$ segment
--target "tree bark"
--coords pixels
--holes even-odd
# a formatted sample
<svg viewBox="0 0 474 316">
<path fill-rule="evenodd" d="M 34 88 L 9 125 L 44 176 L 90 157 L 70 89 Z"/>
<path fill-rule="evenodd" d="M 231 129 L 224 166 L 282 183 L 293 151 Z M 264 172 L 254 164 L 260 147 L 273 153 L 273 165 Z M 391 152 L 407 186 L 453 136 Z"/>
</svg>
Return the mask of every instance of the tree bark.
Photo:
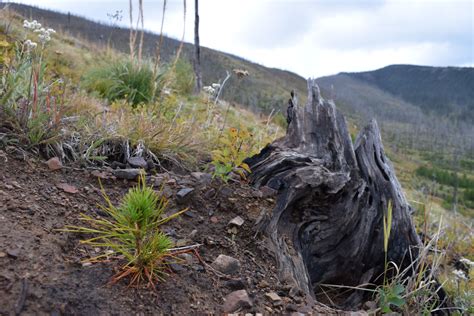
<svg viewBox="0 0 474 316">
<path fill-rule="evenodd" d="M 195 84 L 195 94 L 199 94 L 202 89 L 202 74 L 201 70 L 200 51 L 199 28 L 199 23 L 198 0 L 195 0 L 195 15 L 194 38 L 194 45 L 195 49 L 194 60 Z"/>
<path fill-rule="evenodd" d="M 378 126 L 374 119 L 359 134 L 353 146 L 345 119 L 332 102 L 323 99 L 315 82 L 308 80 L 308 103 L 303 107 L 294 106 L 286 136 L 265 147 L 261 152 L 246 160 L 252 171 L 250 178 L 253 186 L 268 186 L 278 191 L 275 208 L 260 221 L 259 227 L 269 239 L 274 250 L 282 281 L 296 286 L 316 299 L 323 284 L 332 284 L 354 286 L 370 282 L 380 285 L 385 265 L 383 246 L 383 218 L 387 211 L 389 200 L 393 207 L 393 218 L 388 250 L 388 259 L 403 267 L 410 263 L 409 249 L 412 257 L 417 257 L 417 246 L 421 245 L 410 216 L 412 210 L 405 197 L 389 160 L 385 155 Z M 341 306 L 352 307 L 360 302 L 362 295 L 357 291 L 348 296 Z"/>
</svg>

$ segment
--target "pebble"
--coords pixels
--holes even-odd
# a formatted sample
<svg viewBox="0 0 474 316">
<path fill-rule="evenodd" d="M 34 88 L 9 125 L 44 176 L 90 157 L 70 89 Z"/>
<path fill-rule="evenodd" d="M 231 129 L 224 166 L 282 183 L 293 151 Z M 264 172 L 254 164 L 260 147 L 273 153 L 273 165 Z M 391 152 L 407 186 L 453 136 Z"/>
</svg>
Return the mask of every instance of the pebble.
<svg viewBox="0 0 474 316">
<path fill-rule="evenodd" d="M 240 269 L 240 261 L 232 257 L 226 255 L 220 254 L 214 261 L 211 265 L 215 269 L 225 274 L 232 274 L 238 272 Z"/>
<path fill-rule="evenodd" d="M 117 170 L 113 170 L 113 175 L 116 177 L 121 179 L 134 180 L 143 172 L 142 169 L 115 169 Z"/>
<path fill-rule="evenodd" d="M 147 163 L 143 157 L 129 157 L 127 161 L 130 165 L 130 166 L 134 168 L 138 168 L 147 169 L 148 164 Z"/>
<path fill-rule="evenodd" d="M 282 299 L 277 293 L 273 292 L 268 292 L 270 293 L 266 293 L 265 296 L 267 298 L 272 302 L 274 303 L 277 302 L 281 301 Z"/>
<path fill-rule="evenodd" d="M 169 266 L 173 272 L 178 273 L 179 273 L 185 270 L 185 269 L 182 265 L 174 263 L 170 263 L 172 264 L 169 264 Z"/>
<path fill-rule="evenodd" d="M 212 178 L 211 174 L 200 172 L 193 172 L 191 173 L 191 177 L 192 177 L 200 183 L 203 184 L 208 184 L 211 182 Z"/>
<path fill-rule="evenodd" d="M 253 303 L 250 299 L 246 290 L 238 290 L 233 292 L 232 292 L 225 297 L 225 302 L 223 305 L 223 309 L 224 313 L 231 313 L 236 311 L 242 308 L 247 308 L 252 307 Z"/>
<path fill-rule="evenodd" d="M 178 203 L 182 203 L 186 201 L 191 195 L 191 193 L 195 190 L 192 188 L 185 187 L 178 191 L 177 195 L 176 193 L 177 201 Z"/>
<path fill-rule="evenodd" d="M 63 166 L 61 162 L 58 157 L 54 157 L 50 159 L 46 162 L 47 164 L 49 169 L 53 171 L 61 169 Z"/>
<path fill-rule="evenodd" d="M 19 257 L 20 253 L 20 249 L 8 249 L 6 253 L 7 253 L 8 256 L 14 259 L 17 259 Z"/>
</svg>

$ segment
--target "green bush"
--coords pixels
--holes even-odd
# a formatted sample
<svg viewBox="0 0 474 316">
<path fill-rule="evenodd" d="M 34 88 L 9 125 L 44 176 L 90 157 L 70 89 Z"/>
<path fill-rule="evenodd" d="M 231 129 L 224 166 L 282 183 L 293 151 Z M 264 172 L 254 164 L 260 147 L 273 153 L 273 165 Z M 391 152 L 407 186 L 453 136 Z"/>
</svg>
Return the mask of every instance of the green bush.
<svg viewBox="0 0 474 316">
<path fill-rule="evenodd" d="M 179 59 L 174 69 L 175 75 L 176 81 L 175 79 L 174 89 L 180 94 L 184 94 L 188 95 L 193 92 L 195 80 L 194 75 L 193 69 L 191 64 L 185 60 Z"/>
<path fill-rule="evenodd" d="M 139 66 L 129 61 L 120 61 L 115 63 L 94 69 L 87 74 L 84 79 L 84 87 L 90 91 L 96 91 L 102 97 L 107 99 L 112 102 L 119 99 L 123 99 L 133 106 L 140 104 L 148 103 L 153 100 L 153 83 L 154 77 L 152 69 L 149 64 L 144 64 Z"/>
</svg>

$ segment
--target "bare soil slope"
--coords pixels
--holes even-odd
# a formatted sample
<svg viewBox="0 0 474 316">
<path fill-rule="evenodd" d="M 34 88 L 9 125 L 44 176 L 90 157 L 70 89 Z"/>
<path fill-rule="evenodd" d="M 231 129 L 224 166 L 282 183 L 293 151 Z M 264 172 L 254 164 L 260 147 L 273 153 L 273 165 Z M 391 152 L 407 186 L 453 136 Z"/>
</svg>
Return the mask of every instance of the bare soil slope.
<svg viewBox="0 0 474 316">
<path fill-rule="evenodd" d="M 84 236 L 58 231 L 68 225 L 82 224 L 78 219 L 80 212 L 96 216 L 103 216 L 96 204 L 104 203 L 97 178 L 88 171 L 67 167 L 51 172 L 44 162 L 24 157 L 13 149 L 7 149 L 10 153 L 0 152 L 0 315 L 26 314 L 75 315 L 120 314 L 174 314 L 178 315 L 210 313 L 218 314 L 223 312 L 224 297 L 235 290 L 246 289 L 252 301 L 252 306 L 242 310 L 243 312 L 280 313 L 295 311 L 311 311 L 305 299 L 290 291 L 288 287 L 278 281 L 274 259 L 261 237 L 256 237 L 254 223 L 260 214 L 273 208 L 273 199 L 241 183 L 224 186 L 188 175 L 180 176 L 169 173 L 152 176 L 147 180 L 157 185 L 164 184 L 164 193 L 170 196 L 170 213 L 188 206 L 190 210 L 163 229 L 180 245 L 202 244 L 198 251 L 205 264 L 200 263 L 196 255 L 185 256 L 185 265 L 173 266 L 165 282 L 158 284 L 156 292 L 143 288 L 128 288 L 125 281 L 112 286 L 107 285 L 117 266 L 116 262 L 87 265 L 80 260 L 97 255 L 96 250 L 83 246 L 79 242 Z M 223 275 L 209 266 L 220 253 L 239 259 L 241 270 L 231 275 Z M 105 190 L 115 204 L 136 182 L 114 179 L 104 180 Z M 176 194 L 183 186 L 194 189 L 189 199 L 175 203 Z M 246 222 L 237 230 L 231 231 L 227 223 L 236 216 L 241 216 Z M 64 183 L 76 187 L 78 192 L 69 194 L 61 188 Z M 272 292 L 279 294 L 281 301 L 271 302 L 266 294 Z"/>
</svg>

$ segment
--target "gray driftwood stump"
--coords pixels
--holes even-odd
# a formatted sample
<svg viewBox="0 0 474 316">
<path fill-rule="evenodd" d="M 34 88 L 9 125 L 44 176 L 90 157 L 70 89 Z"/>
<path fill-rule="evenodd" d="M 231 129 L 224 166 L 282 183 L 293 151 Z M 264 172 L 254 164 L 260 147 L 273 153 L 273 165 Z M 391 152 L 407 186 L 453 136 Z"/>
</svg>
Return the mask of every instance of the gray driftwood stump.
<svg viewBox="0 0 474 316">
<path fill-rule="evenodd" d="M 384 269 L 383 232 L 383 218 L 390 200 L 393 206 L 393 218 L 391 235 L 389 241 L 388 259 L 403 267 L 411 262 L 409 250 L 412 258 L 417 256 L 417 247 L 421 244 L 411 219 L 411 208 L 404 195 L 391 164 L 385 155 L 378 126 L 375 119 L 361 131 L 353 145 L 344 117 L 335 107 L 334 103 L 323 99 L 316 84 L 308 80 L 308 103 L 303 107 L 294 106 L 291 120 L 286 136 L 265 147 L 258 155 L 249 158 L 247 162 L 251 168 L 251 182 L 258 187 L 266 185 L 278 191 L 276 206 L 259 224 L 264 233 L 268 236 L 273 247 L 283 282 L 294 284 L 314 298 L 321 284 L 357 285 L 371 282 L 380 284 Z M 347 297 L 343 305 L 348 307 L 357 305 L 362 297 L 358 291 Z"/>
</svg>

